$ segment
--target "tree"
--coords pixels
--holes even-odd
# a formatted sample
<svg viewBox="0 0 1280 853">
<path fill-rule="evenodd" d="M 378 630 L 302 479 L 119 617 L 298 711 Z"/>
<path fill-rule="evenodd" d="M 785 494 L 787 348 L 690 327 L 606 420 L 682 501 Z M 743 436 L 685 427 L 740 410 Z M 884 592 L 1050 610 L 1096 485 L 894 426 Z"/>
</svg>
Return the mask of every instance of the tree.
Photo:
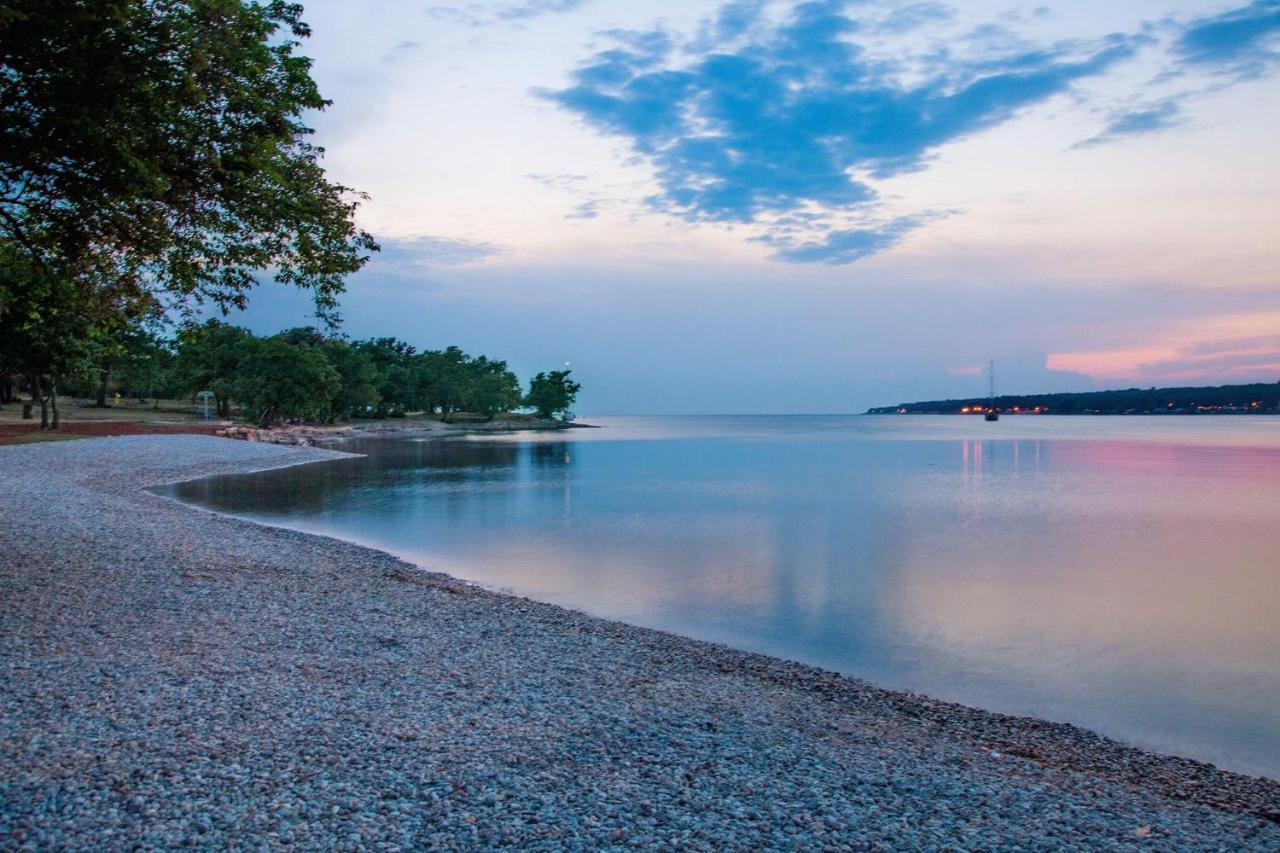
<svg viewBox="0 0 1280 853">
<path fill-rule="evenodd" d="M 339 388 L 330 402 L 326 420 L 330 422 L 338 418 L 349 419 L 358 412 L 363 413 L 376 409 L 381 399 L 380 387 L 381 377 L 373 360 L 367 353 L 359 351 L 340 339 L 328 339 L 323 346 L 323 352 L 338 373 L 340 380 Z"/>
<path fill-rule="evenodd" d="M 341 385 L 341 377 L 318 348 L 295 346 L 278 337 L 254 339 L 245 347 L 246 355 L 236 369 L 233 390 L 246 415 L 261 428 L 268 428 L 281 419 L 316 419 L 326 411 Z"/>
<path fill-rule="evenodd" d="M 451 346 L 442 351 L 427 351 L 420 356 L 415 374 L 415 385 L 422 408 L 430 412 L 439 407 L 442 419 L 447 422 L 453 413 L 461 410 L 466 404 L 472 378 L 469 373 L 470 358 L 459 347 Z"/>
<path fill-rule="evenodd" d="M 239 366 L 253 337 L 248 330 L 212 318 L 201 325 L 189 324 L 180 330 L 176 339 L 177 354 L 174 365 L 174 383 L 184 393 L 195 394 L 207 390 L 214 394 L 217 416 L 224 418 L 230 417 L 231 400 Z"/>
<path fill-rule="evenodd" d="M 128 297 L 110 288 L 99 289 L 86 296 L 67 280 L 44 274 L 28 254 L 0 235 L 0 363 L 6 372 L 26 376 L 33 398 L 41 407 L 41 427 L 55 429 L 59 426 L 58 385 L 63 377 L 91 369 L 94 357 L 100 353 L 95 345 L 103 334 L 102 319 L 131 310 Z"/>
<path fill-rule="evenodd" d="M 523 400 L 518 379 L 508 368 L 505 361 L 491 361 L 483 355 L 469 362 L 468 371 L 471 377 L 467 406 L 470 410 L 484 415 L 491 420 L 498 412 L 507 412 L 520 406 Z"/>
<path fill-rule="evenodd" d="M 55 372 L 77 357 L 76 346 L 90 331 L 122 308 L 190 311 L 196 303 L 242 307 L 260 271 L 271 269 L 277 281 L 311 290 L 319 312 L 332 320 L 345 275 L 358 270 L 378 246 L 352 222 L 360 195 L 326 178 L 302 115 L 327 106 L 310 76 L 311 60 L 294 52 L 308 32 L 298 4 L 272 0 L 0 0 L 0 253 L 9 256 L 0 285 L 0 323 L 24 326 L 25 354 L 10 343 L 10 364 L 21 361 Z"/>
<path fill-rule="evenodd" d="M 125 356 L 119 368 L 118 377 L 120 389 L 124 392 L 130 392 L 141 404 L 149 397 L 153 398 L 157 407 L 161 395 L 172 390 L 174 354 L 169 341 L 161 337 L 154 325 L 143 324 L 125 337 Z"/>
<path fill-rule="evenodd" d="M 411 409 L 416 399 L 415 364 L 415 347 L 391 337 L 356 342 L 352 345 L 353 349 L 365 355 L 373 364 L 378 377 L 378 416 L 397 415 L 401 416 Z"/>
<path fill-rule="evenodd" d="M 297 327 L 282 332 L 275 336 L 293 345 L 315 349 L 321 352 L 338 373 L 341 381 L 322 418 L 330 423 L 338 419 L 349 419 L 356 412 L 367 412 L 380 402 L 382 377 L 373 359 L 368 352 L 353 347 L 340 337 L 326 335 L 313 327 Z"/>
<path fill-rule="evenodd" d="M 540 417 L 549 418 L 559 413 L 567 413 L 581 388 L 580 384 L 569 378 L 571 370 L 538 373 L 531 381 L 529 391 L 525 398 L 525 405 L 535 409 Z"/>
</svg>

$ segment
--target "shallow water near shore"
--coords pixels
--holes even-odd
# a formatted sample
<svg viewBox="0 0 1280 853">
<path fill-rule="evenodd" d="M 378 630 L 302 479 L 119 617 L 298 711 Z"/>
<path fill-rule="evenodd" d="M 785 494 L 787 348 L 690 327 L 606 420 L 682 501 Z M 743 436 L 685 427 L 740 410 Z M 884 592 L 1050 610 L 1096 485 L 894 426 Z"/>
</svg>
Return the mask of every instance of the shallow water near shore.
<svg viewBox="0 0 1280 853">
<path fill-rule="evenodd" d="M 1145 748 L 1208 760 L 1228 769 L 1280 777 L 1280 417 L 1009 417 L 990 425 L 974 417 L 833 417 L 592 418 L 603 429 L 422 439 L 355 439 L 336 446 L 366 457 L 179 484 L 166 493 L 206 508 L 379 547 L 434 570 L 608 617 L 819 665 L 873 681 L 989 709 L 1077 723 Z"/>
</svg>

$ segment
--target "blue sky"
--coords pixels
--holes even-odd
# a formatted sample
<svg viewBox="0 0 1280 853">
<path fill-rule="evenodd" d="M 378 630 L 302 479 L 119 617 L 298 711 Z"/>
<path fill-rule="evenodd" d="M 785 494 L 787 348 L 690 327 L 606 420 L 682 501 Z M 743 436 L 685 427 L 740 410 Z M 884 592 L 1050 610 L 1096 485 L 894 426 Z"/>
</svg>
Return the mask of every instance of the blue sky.
<svg viewBox="0 0 1280 853">
<path fill-rule="evenodd" d="M 511 0 L 453 5 L 399 1 L 369 7 L 327 0 L 307 4 L 316 77 L 334 106 L 313 120 L 332 176 L 371 194 L 359 217 L 385 250 L 349 283 L 344 330 L 353 337 L 392 334 L 425 348 L 451 345 L 508 359 L 521 375 L 570 362 L 584 383 L 583 413 L 842 412 L 918 398 L 981 393 L 980 365 L 994 357 L 1005 392 L 1280 380 L 1280 0 L 1240 2 L 837 2 L 621 3 L 608 0 Z M 263 332 L 308 321 L 305 297 L 263 286 L 240 321 Z"/>
</svg>

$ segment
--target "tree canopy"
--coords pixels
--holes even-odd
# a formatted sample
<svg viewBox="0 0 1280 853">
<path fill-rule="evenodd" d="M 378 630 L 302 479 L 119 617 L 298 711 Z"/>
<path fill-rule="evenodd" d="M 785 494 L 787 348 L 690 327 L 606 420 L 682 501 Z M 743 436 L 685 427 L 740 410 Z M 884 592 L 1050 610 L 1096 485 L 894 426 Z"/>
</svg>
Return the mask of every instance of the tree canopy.
<svg viewBox="0 0 1280 853">
<path fill-rule="evenodd" d="M 231 417 L 234 403 L 245 417 L 266 427 L 281 419 L 331 422 L 359 417 L 402 417 L 412 413 L 438 414 L 447 421 L 460 412 L 492 420 L 495 416 L 535 405 L 523 395 L 520 383 L 505 361 L 465 353 L 458 347 L 420 351 L 403 341 L 387 337 L 354 341 L 310 327 L 292 328 L 262 339 L 247 330 L 213 318 L 201 324 L 186 323 L 169 342 L 149 332 L 126 336 L 115 376 L 118 386 L 137 395 L 158 390 L 191 397 L 203 391 L 213 392 L 218 417 Z M 558 399 L 566 408 L 579 385 L 564 380 L 568 373 L 552 373 L 549 388 L 561 388 Z M 75 377 L 83 387 L 98 367 L 90 358 Z"/>
<path fill-rule="evenodd" d="M 536 374 L 531 381 L 529 391 L 525 401 L 527 406 L 534 409 L 539 416 L 548 418 L 558 414 L 567 414 L 581 388 L 580 384 L 570 379 L 570 370 Z"/>
<path fill-rule="evenodd" d="M 0 371 L 24 374 L 33 388 L 54 389 L 94 347 L 112 349 L 122 330 L 150 318 L 192 314 L 196 306 L 241 307 L 261 275 L 311 291 L 320 316 L 334 321 L 345 276 L 361 268 L 378 245 L 353 222 L 360 194 L 327 178 L 303 115 L 327 106 L 310 75 L 311 61 L 296 51 L 308 31 L 299 4 L 242 0 L 0 0 L 0 332 Z"/>
<path fill-rule="evenodd" d="M 96 287 L 106 278 L 186 307 L 193 300 L 240 307 L 258 272 L 270 268 L 276 280 L 312 289 L 320 309 L 334 309 L 346 275 L 360 268 L 376 244 L 352 223 L 358 195 L 326 177 L 301 115 L 327 106 L 310 75 L 311 60 L 294 52 L 308 31 L 298 4 L 231 0 L 0 0 L 0 237 L 16 246 L 41 270 Z"/>
</svg>

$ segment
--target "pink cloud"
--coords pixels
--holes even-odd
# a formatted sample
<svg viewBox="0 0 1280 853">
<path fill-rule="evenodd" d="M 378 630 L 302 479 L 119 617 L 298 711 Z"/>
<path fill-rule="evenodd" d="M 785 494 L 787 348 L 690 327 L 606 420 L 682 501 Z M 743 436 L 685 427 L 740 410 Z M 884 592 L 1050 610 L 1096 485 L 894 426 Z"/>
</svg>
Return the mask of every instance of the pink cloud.
<svg viewBox="0 0 1280 853">
<path fill-rule="evenodd" d="M 1134 346 L 1050 354 L 1047 362 L 1050 369 L 1081 372 L 1099 381 L 1181 382 L 1238 381 L 1275 381 L 1280 370 L 1280 313 L 1260 313 L 1215 317 L 1167 328 L 1161 331 L 1159 341 Z"/>
</svg>

